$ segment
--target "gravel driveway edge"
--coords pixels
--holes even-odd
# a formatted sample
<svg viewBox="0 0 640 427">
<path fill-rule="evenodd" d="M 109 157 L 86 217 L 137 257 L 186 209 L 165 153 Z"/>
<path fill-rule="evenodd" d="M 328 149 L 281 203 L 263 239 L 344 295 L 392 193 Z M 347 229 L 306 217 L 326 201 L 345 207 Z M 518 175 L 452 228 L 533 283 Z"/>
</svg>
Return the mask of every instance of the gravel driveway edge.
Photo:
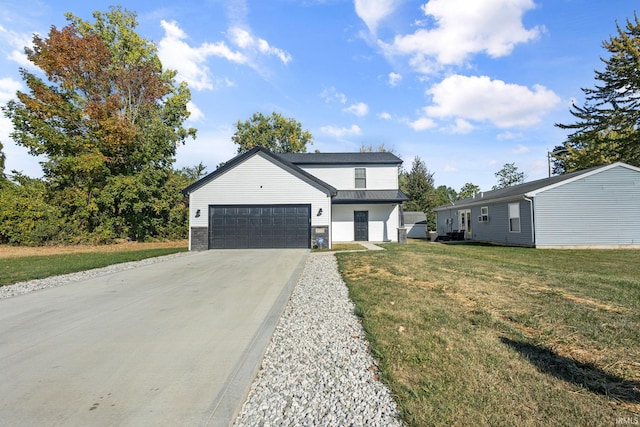
<svg viewBox="0 0 640 427">
<path fill-rule="evenodd" d="M 361 323 L 354 313 L 354 304 L 349 300 L 348 290 L 338 272 L 336 260 L 332 254 L 311 253 L 307 260 L 304 269 L 275 330 L 249 394 L 235 422 L 235 426 L 362 426 L 401 426 L 396 405 L 389 390 L 379 379 L 377 364 L 371 355 Z"/>
</svg>

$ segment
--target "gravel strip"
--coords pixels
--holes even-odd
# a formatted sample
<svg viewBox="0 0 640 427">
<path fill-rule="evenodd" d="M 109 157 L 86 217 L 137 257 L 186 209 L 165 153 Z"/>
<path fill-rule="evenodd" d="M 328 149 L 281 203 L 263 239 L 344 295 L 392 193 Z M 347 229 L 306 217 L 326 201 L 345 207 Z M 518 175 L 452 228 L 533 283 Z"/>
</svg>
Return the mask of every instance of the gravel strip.
<svg viewBox="0 0 640 427">
<path fill-rule="evenodd" d="M 354 313 L 354 306 L 348 296 L 348 290 L 338 272 L 335 257 L 329 254 L 310 254 L 300 278 L 282 315 L 244 405 L 235 422 L 235 426 L 402 426 L 397 417 L 397 408 L 387 387 L 379 381 L 377 365 L 370 353 L 361 324 Z"/>
<path fill-rule="evenodd" d="M 158 257 L 148 258 L 143 260 L 116 264 L 100 268 L 80 272 L 54 276 L 48 278 L 31 280 L 3 286 L 0 286 L 0 299 L 2 299 L 25 294 L 42 289 L 55 287 L 116 272 L 127 270 L 177 257 L 186 255 L 188 253 L 182 252 Z"/>
</svg>

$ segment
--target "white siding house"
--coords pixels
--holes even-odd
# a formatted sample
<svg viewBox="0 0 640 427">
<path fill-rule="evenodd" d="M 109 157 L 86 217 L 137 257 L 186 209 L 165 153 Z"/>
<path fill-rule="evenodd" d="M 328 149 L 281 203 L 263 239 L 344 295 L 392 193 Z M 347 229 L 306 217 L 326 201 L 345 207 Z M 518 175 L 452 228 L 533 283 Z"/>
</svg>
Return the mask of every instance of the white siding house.
<svg viewBox="0 0 640 427">
<path fill-rule="evenodd" d="M 189 195 L 190 229 L 189 245 L 192 250 L 216 248 L 265 247 L 331 247 L 333 241 L 369 240 L 374 241 L 398 241 L 400 204 L 408 198 L 398 189 L 398 170 L 401 160 L 390 153 L 301 153 L 275 154 L 261 147 L 257 147 L 236 157 L 217 170 L 185 189 L 184 193 Z"/>
</svg>

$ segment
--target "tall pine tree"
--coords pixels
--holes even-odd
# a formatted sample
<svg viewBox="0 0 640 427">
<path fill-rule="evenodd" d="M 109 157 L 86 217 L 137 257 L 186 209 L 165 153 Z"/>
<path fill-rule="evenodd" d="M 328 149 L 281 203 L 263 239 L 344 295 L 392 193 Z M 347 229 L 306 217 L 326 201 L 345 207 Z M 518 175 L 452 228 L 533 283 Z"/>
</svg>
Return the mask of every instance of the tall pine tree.
<svg viewBox="0 0 640 427">
<path fill-rule="evenodd" d="M 576 122 L 571 124 L 555 124 L 560 128 L 572 131 L 563 145 L 553 150 L 560 153 L 554 156 L 554 173 L 570 172 L 617 161 L 621 161 L 640 167 L 640 22 L 636 14 L 633 21 L 627 20 L 625 27 L 617 26 L 617 35 L 603 42 L 603 46 L 609 53 L 611 57 L 601 59 L 605 65 L 604 71 L 595 71 L 596 84 L 594 88 L 583 88 L 585 99 L 584 105 L 580 107 L 574 104 L 571 109 L 571 114 L 576 118 Z"/>
<path fill-rule="evenodd" d="M 426 213 L 429 230 L 435 229 L 435 216 L 433 209 L 440 205 L 438 195 L 434 186 L 434 182 L 433 173 L 429 172 L 424 162 L 420 157 L 416 156 L 413 162 L 412 167 L 410 172 L 403 172 L 400 176 L 400 189 L 408 196 L 410 200 L 404 203 L 403 208 L 406 211 L 420 211 Z"/>
</svg>

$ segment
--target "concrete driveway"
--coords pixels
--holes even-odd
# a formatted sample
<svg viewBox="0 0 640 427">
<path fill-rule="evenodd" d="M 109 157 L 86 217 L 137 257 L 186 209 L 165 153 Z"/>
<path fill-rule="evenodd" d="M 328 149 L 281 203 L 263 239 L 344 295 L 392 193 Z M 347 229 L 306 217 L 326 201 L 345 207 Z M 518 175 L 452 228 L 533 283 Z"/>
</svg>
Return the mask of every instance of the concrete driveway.
<svg viewBox="0 0 640 427">
<path fill-rule="evenodd" d="M 0 426 L 227 426 L 243 400 L 277 321 L 306 260 L 308 250 L 229 250 L 199 252 L 134 269 L 0 301 Z"/>
</svg>

